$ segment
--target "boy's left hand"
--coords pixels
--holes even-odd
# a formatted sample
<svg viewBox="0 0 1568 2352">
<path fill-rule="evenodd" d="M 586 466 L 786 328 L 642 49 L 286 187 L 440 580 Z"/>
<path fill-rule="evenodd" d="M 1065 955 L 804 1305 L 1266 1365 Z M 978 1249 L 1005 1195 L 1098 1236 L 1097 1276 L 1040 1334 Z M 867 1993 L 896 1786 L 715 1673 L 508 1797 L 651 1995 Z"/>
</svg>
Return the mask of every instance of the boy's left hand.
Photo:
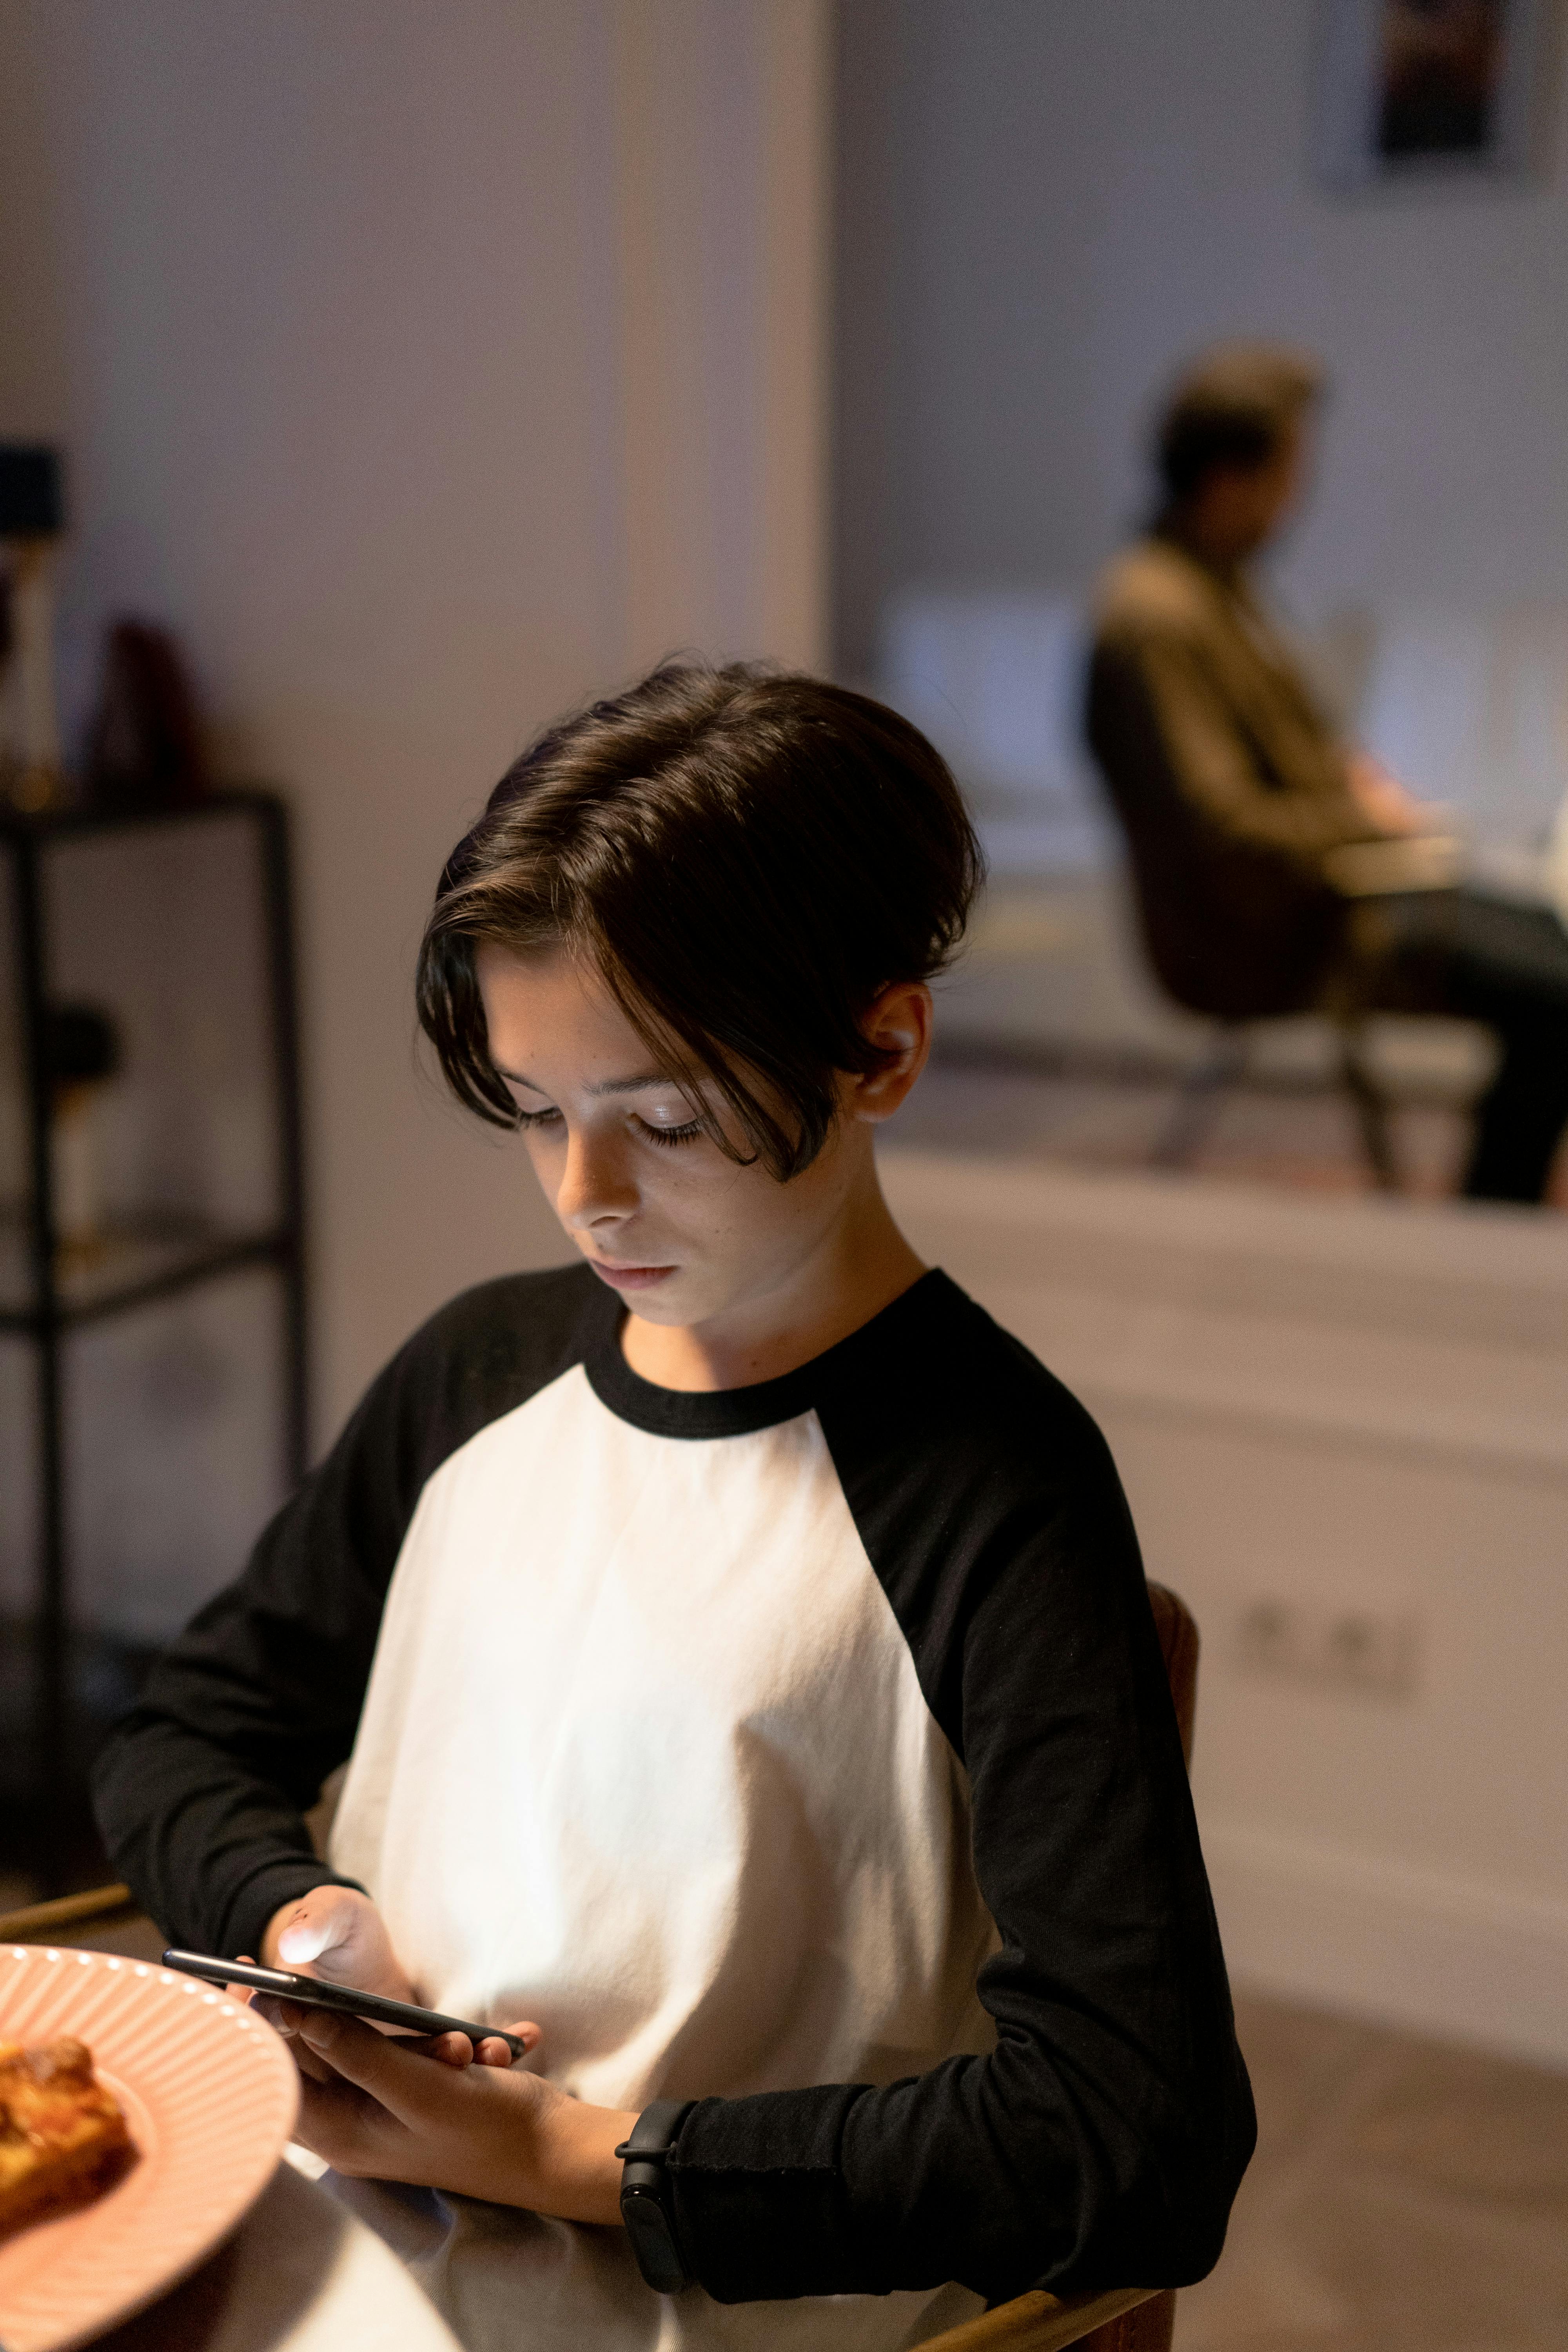
<svg viewBox="0 0 1568 2352">
<path fill-rule="evenodd" d="M 584 2105 L 533 2074 L 500 2063 L 463 2064 L 456 2053 L 440 2052 L 447 2063 L 432 2063 L 433 2044 L 405 2044 L 351 2017 L 268 2002 L 315 2064 L 301 2067 L 300 2140 L 342 2174 L 427 2186 L 579 2221 L 618 2224 L 621 2166 L 612 2151 L 631 2132 L 637 2114 Z M 519 2024 L 507 2029 L 536 2039 L 538 2029 Z"/>
</svg>

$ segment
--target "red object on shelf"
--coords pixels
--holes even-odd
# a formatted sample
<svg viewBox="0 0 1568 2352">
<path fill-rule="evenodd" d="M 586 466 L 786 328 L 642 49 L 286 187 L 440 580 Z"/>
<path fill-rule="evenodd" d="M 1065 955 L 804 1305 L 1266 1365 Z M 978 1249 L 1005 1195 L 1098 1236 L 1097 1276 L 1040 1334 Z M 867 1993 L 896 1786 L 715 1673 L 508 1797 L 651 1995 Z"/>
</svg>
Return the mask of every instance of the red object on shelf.
<svg viewBox="0 0 1568 2352">
<path fill-rule="evenodd" d="M 90 805 L 127 811 L 186 805 L 207 795 L 211 782 L 194 690 L 183 656 L 171 634 L 150 624 L 126 618 L 111 625 L 107 639 L 102 686 L 87 742 L 82 785 Z"/>
</svg>

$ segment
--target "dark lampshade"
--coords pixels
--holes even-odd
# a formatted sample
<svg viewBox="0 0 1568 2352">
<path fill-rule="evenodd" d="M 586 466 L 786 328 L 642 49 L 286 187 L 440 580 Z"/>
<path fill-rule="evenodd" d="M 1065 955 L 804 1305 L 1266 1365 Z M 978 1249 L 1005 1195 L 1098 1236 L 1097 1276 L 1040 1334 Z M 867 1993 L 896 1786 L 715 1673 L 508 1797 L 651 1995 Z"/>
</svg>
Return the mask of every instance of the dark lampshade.
<svg viewBox="0 0 1568 2352">
<path fill-rule="evenodd" d="M 22 539 L 55 536 L 63 529 L 63 505 L 59 453 L 50 446 L 0 443 L 0 539 Z"/>
</svg>

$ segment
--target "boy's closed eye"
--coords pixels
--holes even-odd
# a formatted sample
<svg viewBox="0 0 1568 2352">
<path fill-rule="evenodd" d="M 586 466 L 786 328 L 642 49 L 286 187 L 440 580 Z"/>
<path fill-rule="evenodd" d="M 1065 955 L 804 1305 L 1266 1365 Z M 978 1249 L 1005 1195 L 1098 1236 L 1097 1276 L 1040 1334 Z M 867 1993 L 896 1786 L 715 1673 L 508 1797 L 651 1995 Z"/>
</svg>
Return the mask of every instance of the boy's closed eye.
<svg viewBox="0 0 1568 2352">
<path fill-rule="evenodd" d="M 640 1138 L 661 1146 L 679 1145 L 694 1139 L 705 1131 L 706 1121 L 686 1090 L 658 1075 L 640 1075 L 599 1081 L 586 1089 L 591 1097 L 626 1101 L 626 1122 Z M 567 1123 L 559 1104 L 550 1099 L 539 1086 L 515 1070 L 498 1069 L 513 1095 L 518 1129 L 543 1134 L 563 1133 Z"/>
<path fill-rule="evenodd" d="M 643 1139 L 658 1146 L 676 1146 L 693 1140 L 704 1132 L 704 1123 L 697 1118 L 688 1118 L 678 1123 L 666 1123 L 633 1113 L 628 1122 Z M 565 1123 L 560 1111 L 552 1107 L 538 1110 L 519 1108 L 517 1117 L 519 1130 L 546 1131 L 563 1130 Z"/>
</svg>

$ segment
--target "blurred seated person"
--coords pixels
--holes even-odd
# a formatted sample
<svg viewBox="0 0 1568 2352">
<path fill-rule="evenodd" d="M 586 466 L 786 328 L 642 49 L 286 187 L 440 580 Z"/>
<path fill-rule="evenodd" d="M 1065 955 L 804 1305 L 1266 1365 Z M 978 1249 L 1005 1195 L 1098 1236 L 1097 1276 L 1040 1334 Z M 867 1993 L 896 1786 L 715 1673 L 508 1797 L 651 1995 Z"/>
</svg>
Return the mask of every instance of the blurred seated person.
<svg viewBox="0 0 1568 2352">
<path fill-rule="evenodd" d="M 1163 503 L 1149 531 L 1111 565 L 1099 585 L 1087 703 L 1087 736 L 1125 831 L 1147 948 L 1157 975 L 1182 1005 L 1221 1019 L 1244 1020 L 1314 1010 L 1347 1016 L 1377 1010 L 1451 1014 L 1489 1024 L 1501 1048 L 1497 1074 L 1479 1103 L 1463 1190 L 1469 1197 L 1532 1202 L 1543 1197 L 1568 1110 L 1568 935 L 1554 914 L 1454 885 L 1457 857 L 1438 837 L 1440 822 L 1370 756 L 1342 741 L 1251 585 L 1247 566 L 1279 533 L 1300 498 L 1321 375 L 1300 353 L 1265 346 L 1228 345 L 1208 353 L 1173 388 L 1156 435 Z"/>
</svg>

